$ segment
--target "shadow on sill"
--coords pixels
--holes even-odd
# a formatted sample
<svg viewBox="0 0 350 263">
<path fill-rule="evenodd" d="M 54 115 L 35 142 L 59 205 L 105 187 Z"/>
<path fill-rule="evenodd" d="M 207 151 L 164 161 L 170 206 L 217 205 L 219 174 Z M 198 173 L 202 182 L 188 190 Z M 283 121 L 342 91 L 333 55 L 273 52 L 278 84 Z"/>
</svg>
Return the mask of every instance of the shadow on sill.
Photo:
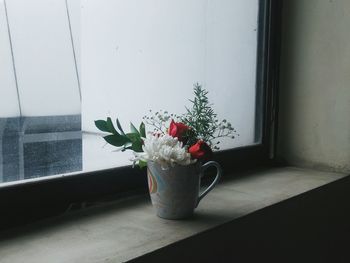
<svg viewBox="0 0 350 263">
<path fill-rule="evenodd" d="M 186 239 L 170 245 L 130 261 L 134 263 L 154 262 L 350 262 L 350 254 L 349 250 L 350 238 L 350 175 L 339 180 L 252 213 Z"/>
</svg>

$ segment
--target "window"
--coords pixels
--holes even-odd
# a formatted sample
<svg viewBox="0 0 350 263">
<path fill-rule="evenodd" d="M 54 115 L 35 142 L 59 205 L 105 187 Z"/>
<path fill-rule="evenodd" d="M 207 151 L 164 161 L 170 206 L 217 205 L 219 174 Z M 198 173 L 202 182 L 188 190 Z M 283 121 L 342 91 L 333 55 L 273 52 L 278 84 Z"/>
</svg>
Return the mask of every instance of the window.
<svg viewBox="0 0 350 263">
<path fill-rule="evenodd" d="M 0 2 L 0 50 L 1 54 L 0 69 L 0 182 L 10 182 L 50 175 L 60 174 L 82 170 L 82 155 L 81 108 L 79 74 L 79 57 L 80 16 L 79 1 L 73 0 L 66 1 L 62 0 L 9 0 Z"/>
<path fill-rule="evenodd" d="M 151 109 L 155 111 L 164 110 L 178 114 L 183 113 L 192 95 L 193 83 L 200 82 L 209 92 L 209 97 L 214 104 L 214 108 L 221 119 L 228 118 L 240 135 L 235 140 L 227 139 L 222 142 L 222 150 L 261 143 L 261 127 L 256 123 L 263 110 L 256 107 L 257 96 L 262 96 L 256 92 L 259 0 L 243 1 L 204 1 L 200 0 L 162 1 L 115 1 L 111 0 L 102 2 L 98 1 L 85 1 L 82 16 L 82 35 L 83 73 L 82 77 L 83 89 L 82 112 L 83 130 L 93 133 L 97 131 L 93 121 L 111 116 L 114 120 L 117 116 L 125 128 L 130 120 L 134 123 L 139 123 L 144 115 Z M 131 155 L 113 151 L 112 147 L 106 146 L 104 150 L 100 151 L 101 157 L 92 162 L 87 159 L 83 165 L 89 170 L 105 168 L 107 159 L 111 165 L 121 166 L 130 164 Z M 88 149 L 93 140 L 97 141 L 86 154 L 91 153 L 104 145 L 103 139 L 91 135 L 84 135 L 84 145 Z"/>
<path fill-rule="evenodd" d="M 139 170 L 129 168 L 129 156 L 116 152 L 104 143 L 92 121 L 109 116 L 118 117 L 125 126 L 130 121 L 138 123 L 149 109 L 156 111 L 162 109 L 181 114 L 192 95 L 192 85 L 199 81 L 209 92 L 209 96 L 219 117 L 229 119 L 240 135 L 236 140 L 224 140 L 221 151 L 215 155 L 226 168 L 266 161 L 273 152 L 275 102 L 278 70 L 280 2 L 271 0 L 232 1 L 172 0 L 161 1 L 149 0 L 124 1 L 120 0 L 2 0 L 0 4 L 0 130 L 0 182 L 0 199 L 5 200 L 5 195 L 31 196 L 27 201 L 50 205 L 48 200 L 69 203 L 86 198 L 125 190 L 136 189 L 146 183 Z M 46 179 L 28 184 L 13 184 L 10 188 L 5 182 L 42 177 Z M 24 206 L 23 199 L 16 197 L 12 203 Z M 75 176 L 60 176 L 71 173 Z"/>
</svg>

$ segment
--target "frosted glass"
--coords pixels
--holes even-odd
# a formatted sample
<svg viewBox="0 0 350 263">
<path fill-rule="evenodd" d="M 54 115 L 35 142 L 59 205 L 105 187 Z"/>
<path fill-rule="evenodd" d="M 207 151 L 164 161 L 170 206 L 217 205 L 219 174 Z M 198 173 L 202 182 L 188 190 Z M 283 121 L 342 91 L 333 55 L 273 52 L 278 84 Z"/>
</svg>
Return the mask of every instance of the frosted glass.
<svg viewBox="0 0 350 263">
<path fill-rule="evenodd" d="M 79 114 L 81 110 L 77 77 L 74 60 L 65 0 L 10 0 L 5 3 L 7 3 L 14 54 L 17 72 L 19 92 L 20 96 L 23 116 L 41 116 L 62 115 Z"/>
<path fill-rule="evenodd" d="M 77 61 L 77 65 L 79 76 L 81 75 L 81 58 L 80 60 L 81 54 L 80 42 L 81 30 L 81 1 L 79 0 L 67 0 L 67 5 L 70 19 L 72 35 L 74 46 L 75 56 Z"/>
<path fill-rule="evenodd" d="M 7 24 L 5 12 L 5 8 L 3 0 L 0 0 L 0 118 L 9 117 L 17 117 L 20 115 L 18 102 L 17 97 L 15 78 L 14 74 L 13 67 L 9 37 Z"/>
<path fill-rule="evenodd" d="M 131 0 L 127 1 L 117 0 L 84 0 L 82 16 L 82 111 L 83 131 L 98 132 L 94 125 L 94 120 L 103 119 L 107 116 L 120 118 L 123 125 L 128 125 L 129 120 L 139 124 L 143 115 L 150 109 L 156 110 L 164 109 L 177 114 L 184 112 L 184 106 L 189 104 L 187 99 L 192 97 L 193 82 L 200 82 L 209 92 L 209 96 L 219 117 L 230 120 L 240 135 L 236 140 L 225 140 L 222 149 L 226 149 L 254 144 L 255 122 L 255 95 L 257 34 L 258 0 L 226 0 L 217 1 L 189 0 Z M 129 164 L 130 155 L 114 152 L 112 154 L 116 164 L 122 165 Z"/>
</svg>

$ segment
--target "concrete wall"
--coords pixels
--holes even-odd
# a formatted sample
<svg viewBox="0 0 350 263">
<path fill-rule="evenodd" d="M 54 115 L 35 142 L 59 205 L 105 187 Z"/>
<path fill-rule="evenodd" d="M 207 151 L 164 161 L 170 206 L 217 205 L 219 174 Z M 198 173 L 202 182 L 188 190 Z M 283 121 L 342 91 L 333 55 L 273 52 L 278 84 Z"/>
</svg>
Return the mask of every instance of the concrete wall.
<svg viewBox="0 0 350 263">
<path fill-rule="evenodd" d="M 290 164 L 344 172 L 350 172 L 350 36 L 349 32 L 350 18 L 350 0 L 285 0 L 284 5 L 284 15 L 281 78 L 279 128 L 279 145 L 278 152 L 280 157 L 286 160 Z"/>
</svg>

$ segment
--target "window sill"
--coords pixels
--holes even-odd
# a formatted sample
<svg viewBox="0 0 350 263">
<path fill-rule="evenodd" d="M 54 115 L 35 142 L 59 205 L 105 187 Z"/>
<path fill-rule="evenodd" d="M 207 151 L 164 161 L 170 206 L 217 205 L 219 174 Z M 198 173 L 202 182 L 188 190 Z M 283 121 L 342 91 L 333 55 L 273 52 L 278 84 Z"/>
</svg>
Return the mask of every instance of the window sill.
<svg viewBox="0 0 350 263">
<path fill-rule="evenodd" d="M 179 221 L 162 220 L 156 216 L 151 205 L 150 201 L 141 196 L 102 205 L 48 220 L 6 233 L 0 240 L 0 248 L 1 262 L 61 262 L 121 262 L 130 260 L 218 226 L 313 189 L 342 178 L 347 175 L 303 169 L 291 167 L 283 167 L 252 171 L 245 175 L 226 180 L 220 184 L 202 201 L 191 219 Z"/>
</svg>

